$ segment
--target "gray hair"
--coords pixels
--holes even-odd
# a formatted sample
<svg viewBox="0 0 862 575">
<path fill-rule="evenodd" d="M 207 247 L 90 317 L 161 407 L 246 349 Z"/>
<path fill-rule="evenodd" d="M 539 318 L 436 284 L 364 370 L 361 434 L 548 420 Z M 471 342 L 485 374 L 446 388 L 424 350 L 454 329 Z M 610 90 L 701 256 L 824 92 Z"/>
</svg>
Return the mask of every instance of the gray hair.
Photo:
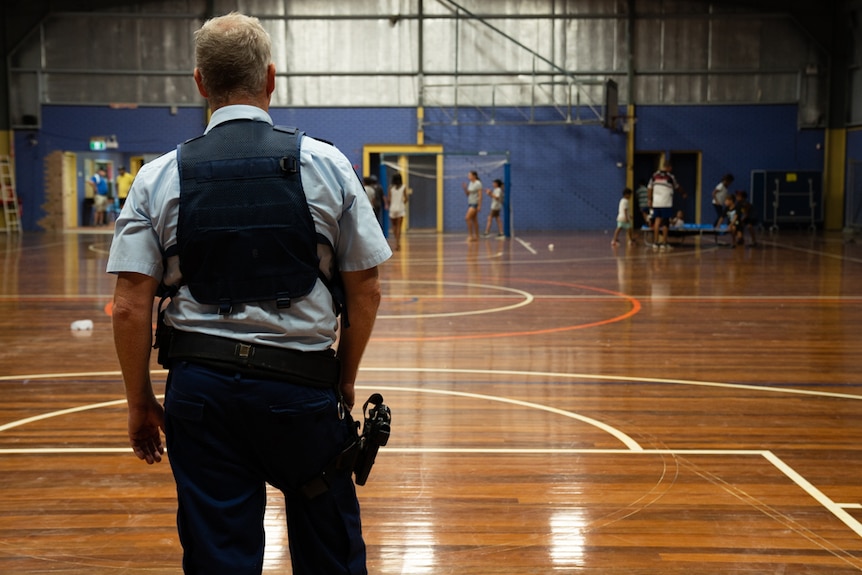
<svg viewBox="0 0 862 575">
<path fill-rule="evenodd" d="M 223 103 L 233 96 L 255 96 L 265 89 L 268 68 L 271 61 L 271 38 L 258 19 L 234 12 L 228 14 L 208 20 L 195 34 L 195 49 L 196 65 L 200 73 L 203 85 L 212 100 L 216 103 Z"/>
</svg>

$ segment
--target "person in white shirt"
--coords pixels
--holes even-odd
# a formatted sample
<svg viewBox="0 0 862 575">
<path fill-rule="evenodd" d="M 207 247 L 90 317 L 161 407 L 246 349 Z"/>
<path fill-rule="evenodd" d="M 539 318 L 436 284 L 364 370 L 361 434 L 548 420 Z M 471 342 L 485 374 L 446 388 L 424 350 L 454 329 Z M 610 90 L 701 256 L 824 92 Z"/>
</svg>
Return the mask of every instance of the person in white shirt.
<svg viewBox="0 0 862 575">
<path fill-rule="evenodd" d="M 400 250 L 401 244 L 401 238 L 403 227 L 403 222 L 406 212 L 406 205 L 408 201 L 408 194 L 401 175 L 396 173 L 392 178 L 388 193 L 388 207 L 390 224 L 395 241 L 395 251 Z"/>
<path fill-rule="evenodd" d="M 493 180 L 493 188 L 486 190 L 486 194 L 491 198 L 491 210 L 487 220 L 484 236 L 489 236 L 493 220 L 496 221 L 499 239 L 505 237 L 502 225 L 501 217 L 501 213 L 503 205 L 503 182 L 499 179 Z"/>
<path fill-rule="evenodd" d="M 616 221 L 616 227 L 611 244 L 614 248 L 619 245 L 619 235 L 621 230 L 626 230 L 626 234 L 630 245 L 635 243 L 633 235 L 632 222 L 632 217 L 630 204 L 633 193 L 630 188 L 625 188 L 622 193 L 622 197 L 619 202 L 618 207 L 618 213 Z"/>
<path fill-rule="evenodd" d="M 481 207 L 482 193 L 482 183 L 476 171 L 470 171 L 468 174 L 468 182 L 463 184 L 463 188 L 468 201 L 468 208 L 465 218 L 468 230 L 468 241 L 478 241 L 479 237 L 479 233 L 478 214 Z"/>
<path fill-rule="evenodd" d="M 717 184 L 712 193 L 712 204 L 716 214 L 716 218 L 714 224 L 717 227 L 725 212 L 725 200 L 729 193 L 729 186 L 734 182 L 734 176 L 728 172 L 722 177 L 721 181 Z"/>
<path fill-rule="evenodd" d="M 653 249 L 668 249 L 667 239 L 668 235 L 668 223 L 673 216 L 673 202 L 675 193 L 679 192 L 686 197 L 672 173 L 672 164 L 666 160 L 662 169 L 654 173 L 648 185 L 649 205 L 653 213 Z"/>
</svg>

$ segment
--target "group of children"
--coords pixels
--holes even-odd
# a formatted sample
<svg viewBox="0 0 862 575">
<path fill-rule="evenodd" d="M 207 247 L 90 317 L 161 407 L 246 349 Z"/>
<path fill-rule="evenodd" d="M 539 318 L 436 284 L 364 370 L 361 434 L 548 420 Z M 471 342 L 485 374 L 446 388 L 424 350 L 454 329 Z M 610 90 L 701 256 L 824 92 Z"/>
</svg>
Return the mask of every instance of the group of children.
<svg viewBox="0 0 862 575">
<path fill-rule="evenodd" d="M 477 241 L 479 237 L 479 228 L 478 215 L 481 208 L 483 187 L 477 171 L 469 171 L 468 176 L 468 181 L 462 185 L 468 201 L 468 207 L 465 219 L 468 231 L 468 241 Z M 491 210 L 482 236 L 486 237 L 490 235 L 492 222 L 496 221 L 499 239 L 505 237 L 501 215 L 503 207 L 504 190 L 502 180 L 494 179 L 492 188 L 483 190 L 485 194 L 491 198 Z"/>
<path fill-rule="evenodd" d="M 714 225 L 716 231 L 726 224 L 726 230 L 731 238 L 731 247 L 738 245 L 745 245 L 745 237 L 746 231 L 750 238 L 750 246 L 756 246 L 756 229 L 758 222 L 752 205 L 748 198 L 747 192 L 738 189 L 735 193 L 726 195 L 723 209 Z M 636 244 L 632 222 L 632 212 L 630 206 L 633 193 L 630 188 L 625 188 L 619 201 L 616 228 L 611 243 L 614 247 L 619 246 L 619 238 L 621 231 L 625 230 L 629 245 Z M 670 221 L 670 229 L 683 229 L 685 224 L 683 211 L 679 210 Z M 647 224 L 651 225 L 648 211 L 644 210 L 645 217 Z"/>
</svg>

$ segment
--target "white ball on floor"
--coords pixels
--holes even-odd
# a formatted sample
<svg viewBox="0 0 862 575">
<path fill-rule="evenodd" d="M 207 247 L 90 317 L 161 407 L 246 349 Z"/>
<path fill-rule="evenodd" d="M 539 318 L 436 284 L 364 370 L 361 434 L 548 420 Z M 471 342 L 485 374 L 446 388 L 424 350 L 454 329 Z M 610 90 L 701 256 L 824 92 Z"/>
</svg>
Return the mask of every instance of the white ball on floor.
<svg viewBox="0 0 862 575">
<path fill-rule="evenodd" d="M 85 320 L 79 320 L 71 322 L 70 329 L 73 331 L 91 331 L 94 326 L 92 320 L 87 319 Z"/>
</svg>

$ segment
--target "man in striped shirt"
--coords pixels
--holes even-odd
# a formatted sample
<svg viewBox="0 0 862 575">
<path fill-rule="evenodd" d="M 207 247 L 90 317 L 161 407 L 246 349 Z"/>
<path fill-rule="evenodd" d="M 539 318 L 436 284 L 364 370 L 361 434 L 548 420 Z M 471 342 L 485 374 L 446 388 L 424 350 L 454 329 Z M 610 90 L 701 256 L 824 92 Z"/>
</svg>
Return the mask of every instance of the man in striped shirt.
<svg viewBox="0 0 862 575">
<path fill-rule="evenodd" d="M 667 249 L 668 223 L 673 216 L 673 205 L 674 193 L 678 191 L 685 195 L 672 173 L 672 164 L 667 160 L 663 165 L 662 169 L 654 173 L 648 185 L 649 204 L 653 214 L 653 247 L 657 249 Z"/>
</svg>

